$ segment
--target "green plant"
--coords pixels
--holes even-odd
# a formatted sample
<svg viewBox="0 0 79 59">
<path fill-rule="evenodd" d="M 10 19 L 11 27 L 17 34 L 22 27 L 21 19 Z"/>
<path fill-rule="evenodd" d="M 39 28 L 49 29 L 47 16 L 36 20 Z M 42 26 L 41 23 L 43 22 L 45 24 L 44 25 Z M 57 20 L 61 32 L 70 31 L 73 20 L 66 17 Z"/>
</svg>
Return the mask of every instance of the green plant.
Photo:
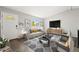
<svg viewBox="0 0 79 59">
<path fill-rule="evenodd" d="M 0 37 L 0 48 L 2 48 L 6 46 L 6 43 L 9 41 L 6 39 L 2 39 L 4 38 Z"/>
</svg>

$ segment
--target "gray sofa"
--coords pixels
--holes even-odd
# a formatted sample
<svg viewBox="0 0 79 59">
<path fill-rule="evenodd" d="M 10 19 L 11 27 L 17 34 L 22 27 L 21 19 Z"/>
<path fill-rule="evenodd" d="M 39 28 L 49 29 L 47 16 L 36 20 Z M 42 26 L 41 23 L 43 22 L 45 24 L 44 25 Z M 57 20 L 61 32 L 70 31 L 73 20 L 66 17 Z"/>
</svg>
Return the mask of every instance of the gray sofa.
<svg viewBox="0 0 79 59">
<path fill-rule="evenodd" d="M 60 52 L 74 52 L 74 41 L 72 37 L 70 36 L 62 36 L 60 40 L 58 41 L 56 41 L 57 46 L 57 50 Z"/>
<path fill-rule="evenodd" d="M 30 39 L 41 36 L 45 34 L 45 32 L 39 31 L 40 32 L 36 32 L 27 34 L 28 38 Z"/>
<path fill-rule="evenodd" d="M 51 39 L 51 43 L 49 44 L 52 44 L 52 41 L 54 43 L 55 42 L 54 46 L 55 45 L 56 45 L 56 47 L 57 51 L 62 52 L 69 52 L 70 48 L 69 50 L 69 46 L 66 46 L 66 44 L 69 39 L 69 37 L 68 36 L 58 35 L 53 35 L 53 37 Z M 50 46 L 54 47 L 53 46 L 53 45 Z"/>
</svg>

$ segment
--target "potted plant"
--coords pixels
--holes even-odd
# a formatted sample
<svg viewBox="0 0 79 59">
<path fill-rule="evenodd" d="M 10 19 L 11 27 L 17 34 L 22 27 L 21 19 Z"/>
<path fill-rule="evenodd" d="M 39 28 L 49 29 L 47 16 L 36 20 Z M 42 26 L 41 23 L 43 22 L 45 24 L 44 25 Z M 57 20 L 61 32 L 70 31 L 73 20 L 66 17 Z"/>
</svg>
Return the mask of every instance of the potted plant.
<svg viewBox="0 0 79 59">
<path fill-rule="evenodd" d="M 4 48 L 6 45 L 8 41 L 7 39 L 2 39 L 4 38 L 0 37 L 0 48 Z"/>
</svg>

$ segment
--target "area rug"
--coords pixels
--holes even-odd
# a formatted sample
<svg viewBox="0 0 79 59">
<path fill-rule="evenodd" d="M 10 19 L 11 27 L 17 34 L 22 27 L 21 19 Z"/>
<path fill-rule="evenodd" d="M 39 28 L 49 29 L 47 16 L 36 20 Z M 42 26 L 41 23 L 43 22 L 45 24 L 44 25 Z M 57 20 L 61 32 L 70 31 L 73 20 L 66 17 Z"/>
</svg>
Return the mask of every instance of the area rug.
<svg viewBox="0 0 79 59">
<path fill-rule="evenodd" d="M 38 52 L 53 52 L 53 50 L 49 47 L 45 47 L 39 42 L 39 38 L 35 38 L 24 42 L 25 45 L 30 47 L 33 51 Z"/>
</svg>

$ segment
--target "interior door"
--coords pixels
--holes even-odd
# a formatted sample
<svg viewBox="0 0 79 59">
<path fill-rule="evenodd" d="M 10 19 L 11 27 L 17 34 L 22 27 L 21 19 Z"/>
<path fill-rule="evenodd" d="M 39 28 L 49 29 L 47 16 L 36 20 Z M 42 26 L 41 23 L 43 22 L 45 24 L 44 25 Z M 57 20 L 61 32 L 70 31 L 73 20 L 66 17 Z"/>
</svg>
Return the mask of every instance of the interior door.
<svg viewBox="0 0 79 59">
<path fill-rule="evenodd" d="M 18 16 L 14 14 L 5 12 L 2 12 L 2 34 L 3 38 L 5 38 L 9 39 L 9 40 L 17 37 L 18 35 Z"/>
</svg>

